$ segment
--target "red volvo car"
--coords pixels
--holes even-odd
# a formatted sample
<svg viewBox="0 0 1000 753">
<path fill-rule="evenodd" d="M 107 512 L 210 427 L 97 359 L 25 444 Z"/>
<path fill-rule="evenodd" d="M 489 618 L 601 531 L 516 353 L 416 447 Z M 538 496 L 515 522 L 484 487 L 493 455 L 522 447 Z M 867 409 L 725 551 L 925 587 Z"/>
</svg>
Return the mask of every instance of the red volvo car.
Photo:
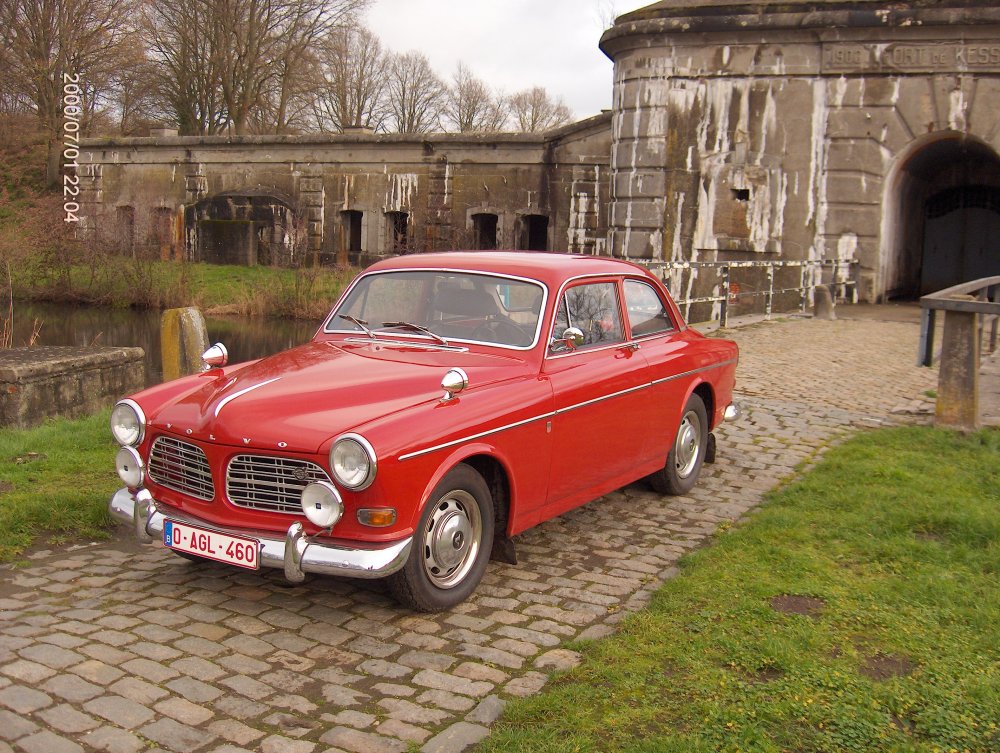
<svg viewBox="0 0 1000 753">
<path fill-rule="evenodd" d="M 118 402 L 112 414 L 112 433 L 121 446 L 115 461 L 124 485 L 109 502 L 112 515 L 133 525 L 140 540 L 158 539 L 185 558 L 218 560 L 242 568 L 278 567 L 295 583 L 312 573 L 361 578 L 387 578 L 390 590 L 401 603 L 423 612 L 446 609 L 464 600 L 477 586 L 491 556 L 514 561 L 512 537 L 527 528 L 645 476 L 663 494 L 684 494 L 694 486 L 704 462 L 714 454 L 714 427 L 738 414 L 732 399 L 738 353 L 732 341 L 705 337 L 686 326 L 662 283 L 642 267 L 610 258 L 523 252 L 453 252 L 404 256 L 374 264 L 352 283 L 309 343 L 261 360 L 227 366 L 224 346 L 210 348 L 204 372 L 153 387 Z"/>
</svg>

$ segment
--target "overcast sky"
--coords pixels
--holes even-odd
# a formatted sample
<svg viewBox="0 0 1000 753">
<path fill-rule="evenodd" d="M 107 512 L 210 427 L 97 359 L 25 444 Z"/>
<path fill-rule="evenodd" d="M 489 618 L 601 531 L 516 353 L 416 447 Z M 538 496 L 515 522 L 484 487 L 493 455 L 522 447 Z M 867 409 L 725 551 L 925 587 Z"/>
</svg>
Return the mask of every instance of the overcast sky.
<svg viewBox="0 0 1000 753">
<path fill-rule="evenodd" d="M 508 94 L 538 85 L 544 87 L 555 97 L 561 97 L 579 120 L 611 107 L 612 64 L 597 46 L 603 30 L 602 18 L 623 13 L 651 4 L 654 0 L 374 0 L 366 19 L 369 27 L 394 53 L 416 50 L 425 54 L 440 77 L 450 82 L 459 61 L 464 62 L 485 83 Z"/>
</svg>

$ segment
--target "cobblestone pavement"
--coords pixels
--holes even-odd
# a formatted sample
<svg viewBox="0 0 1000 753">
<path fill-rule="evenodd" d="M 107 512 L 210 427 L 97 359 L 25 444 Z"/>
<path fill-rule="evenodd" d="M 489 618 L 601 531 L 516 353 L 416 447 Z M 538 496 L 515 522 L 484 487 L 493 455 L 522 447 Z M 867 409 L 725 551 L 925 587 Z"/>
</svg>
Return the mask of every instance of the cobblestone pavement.
<svg viewBox="0 0 1000 753">
<path fill-rule="evenodd" d="M 702 544 L 722 522 L 737 519 L 760 502 L 762 494 L 841 437 L 862 427 L 926 418 L 932 405 L 921 394 L 935 386 L 935 372 L 914 367 L 918 331 L 915 323 L 790 320 L 729 331 L 742 348 L 738 387 L 746 415 L 719 430 L 719 458 L 689 498 L 662 498 L 637 483 L 518 536 L 519 566 L 492 563 L 475 597 L 449 613 L 429 616 L 406 612 L 388 598 L 378 584 L 319 578 L 291 588 L 277 576 L 190 563 L 158 547 L 138 548 L 127 541 L 35 555 L 26 567 L 0 571 L 0 752 L 57 753 L 90 750 L 130 753 L 145 749 L 229 753 L 243 749 L 280 753 L 458 751 L 484 737 L 509 698 L 538 693 L 552 671 L 571 667 L 579 657 L 560 646 L 565 640 L 605 637 L 628 611 L 641 607 L 685 552 Z"/>
</svg>

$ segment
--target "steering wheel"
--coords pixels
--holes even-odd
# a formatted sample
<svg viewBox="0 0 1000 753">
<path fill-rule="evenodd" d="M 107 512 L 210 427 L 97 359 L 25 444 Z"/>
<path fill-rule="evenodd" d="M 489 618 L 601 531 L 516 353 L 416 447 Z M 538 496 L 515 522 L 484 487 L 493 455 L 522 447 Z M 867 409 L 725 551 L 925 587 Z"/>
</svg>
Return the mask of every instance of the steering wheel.
<svg viewBox="0 0 1000 753">
<path fill-rule="evenodd" d="M 499 318 L 488 320 L 476 328 L 472 333 L 472 339 L 511 345 L 528 345 L 526 334 L 522 329 L 508 319 Z"/>
</svg>

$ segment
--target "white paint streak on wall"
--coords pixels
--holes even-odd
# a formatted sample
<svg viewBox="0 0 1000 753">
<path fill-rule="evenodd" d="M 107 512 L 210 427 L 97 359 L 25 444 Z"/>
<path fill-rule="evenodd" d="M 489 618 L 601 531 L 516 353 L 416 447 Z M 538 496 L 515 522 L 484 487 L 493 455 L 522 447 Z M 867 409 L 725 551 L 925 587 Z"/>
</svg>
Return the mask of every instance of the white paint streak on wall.
<svg viewBox="0 0 1000 753">
<path fill-rule="evenodd" d="M 589 209 L 589 197 L 586 193 L 576 190 L 576 181 L 571 192 L 567 233 L 568 252 L 578 253 L 583 250 L 586 237 L 586 215 Z"/>
<path fill-rule="evenodd" d="M 813 109 L 811 123 L 811 141 L 809 179 L 809 185 L 807 197 L 808 209 L 806 224 L 815 221 L 815 239 L 810 258 L 822 258 L 826 215 L 826 166 L 827 144 L 826 135 L 828 120 L 827 91 L 825 80 L 819 79 L 813 83 Z"/>
<path fill-rule="evenodd" d="M 354 190 L 354 175 L 343 175 L 343 198 L 342 207 L 346 212 L 350 207 L 350 200 Z"/>
<path fill-rule="evenodd" d="M 858 248 L 858 237 L 854 232 L 849 232 L 841 235 L 838 240 L 837 251 L 837 260 L 842 262 L 851 260 L 855 258 Z"/>
<path fill-rule="evenodd" d="M 389 175 L 389 185 L 386 196 L 385 207 L 386 211 L 408 211 L 412 205 L 412 199 L 418 188 L 418 175 L 414 173 L 401 173 Z"/>
<path fill-rule="evenodd" d="M 677 262 L 684 261 L 684 250 L 682 244 L 682 238 L 681 234 L 684 202 L 685 202 L 685 193 L 678 193 L 675 214 L 675 221 L 671 252 L 671 262 Z M 678 289 L 679 285 L 672 289 Z"/>
<path fill-rule="evenodd" d="M 964 90 L 960 86 L 951 91 L 949 99 L 949 111 L 948 122 L 951 129 L 957 131 L 967 131 L 966 102 Z"/>
<path fill-rule="evenodd" d="M 847 89 L 847 84 L 848 84 L 846 76 L 841 76 L 836 83 L 834 99 L 834 107 L 839 108 L 843 107 L 843 104 Z"/>
</svg>

